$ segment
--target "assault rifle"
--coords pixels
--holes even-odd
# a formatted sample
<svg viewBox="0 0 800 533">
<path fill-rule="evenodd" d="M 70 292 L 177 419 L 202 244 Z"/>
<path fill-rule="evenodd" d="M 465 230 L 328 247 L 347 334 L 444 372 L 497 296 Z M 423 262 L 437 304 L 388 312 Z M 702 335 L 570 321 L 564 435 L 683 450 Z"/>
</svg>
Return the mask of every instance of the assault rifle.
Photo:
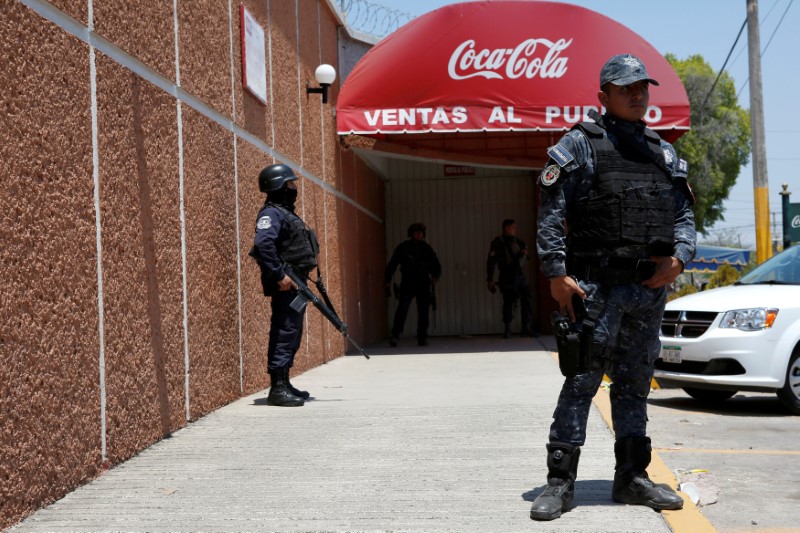
<svg viewBox="0 0 800 533">
<path fill-rule="evenodd" d="M 290 307 L 299 313 L 304 309 L 308 302 L 311 302 L 334 326 L 365 358 L 370 359 L 369 355 L 348 335 L 348 327 L 339 317 L 336 313 L 324 287 L 320 277 L 314 282 L 325 301 L 324 302 L 315 294 L 310 289 L 303 279 L 293 269 L 290 265 L 286 264 L 284 266 L 285 273 L 294 283 L 298 289 L 297 295 L 290 305 Z"/>
</svg>

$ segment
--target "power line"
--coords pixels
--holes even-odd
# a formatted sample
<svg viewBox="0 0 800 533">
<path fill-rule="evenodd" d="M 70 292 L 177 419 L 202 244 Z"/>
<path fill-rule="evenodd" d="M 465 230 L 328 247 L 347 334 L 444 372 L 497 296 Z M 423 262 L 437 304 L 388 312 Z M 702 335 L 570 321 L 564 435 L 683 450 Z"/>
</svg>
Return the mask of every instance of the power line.
<svg viewBox="0 0 800 533">
<path fill-rule="evenodd" d="M 706 229 L 703 233 L 719 232 L 733 230 L 738 229 L 755 228 L 755 224 L 750 224 L 752 225 L 729 226 L 729 227 L 713 229 Z"/>
<path fill-rule="evenodd" d="M 763 56 L 770 44 L 778 29 L 781 25 L 787 13 L 793 2 L 793 0 L 790 0 L 788 5 L 777 25 L 773 31 L 767 43 L 761 53 L 761 56 Z"/>
<path fill-rule="evenodd" d="M 775 35 L 778 29 L 781 25 L 786 15 L 794 0 L 790 0 L 779 21 L 772 33 L 767 43 L 761 52 L 760 56 L 762 57 L 766 51 Z M 744 83 L 737 93 L 737 99 L 748 82 L 750 77 L 748 76 Z"/>
<path fill-rule="evenodd" d="M 715 80 L 707 94 L 700 108 L 701 115 L 705 113 L 704 112 L 705 106 L 708 100 L 723 72 L 733 51 L 736 46 L 747 23 L 746 17 L 740 29 L 734 42 L 729 51 L 725 61 L 719 71 Z"/>
<path fill-rule="evenodd" d="M 766 21 L 777 6 L 780 0 L 776 0 L 772 6 L 769 10 L 761 20 L 759 25 L 763 25 L 765 21 Z M 743 46 L 736 55 L 730 65 L 733 66 L 742 54 L 747 48 L 746 46 Z"/>
</svg>

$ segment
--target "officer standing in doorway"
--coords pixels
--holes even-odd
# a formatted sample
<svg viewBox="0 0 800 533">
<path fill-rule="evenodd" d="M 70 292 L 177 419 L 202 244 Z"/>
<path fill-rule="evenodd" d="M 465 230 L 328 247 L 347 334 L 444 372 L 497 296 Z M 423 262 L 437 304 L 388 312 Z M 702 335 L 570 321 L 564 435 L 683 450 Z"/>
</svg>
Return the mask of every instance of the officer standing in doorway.
<svg viewBox="0 0 800 533">
<path fill-rule="evenodd" d="M 498 284 L 503 297 L 502 319 L 504 324 L 504 338 L 509 338 L 511 334 L 511 323 L 513 319 L 513 311 L 518 300 L 521 305 L 522 336 L 534 336 L 531 326 L 532 304 L 532 296 L 530 287 L 523 271 L 523 266 L 528 258 L 528 248 L 524 241 L 516 237 L 516 222 L 512 219 L 505 219 L 502 224 L 502 234 L 494 239 L 491 243 L 487 263 L 487 286 L 489 291 L 494 293 Z M 496 285 L 494 281 L 494 275 L 495 265 L 499 271 L 499 279 Z"/>
<path fill-rule="evenodd" d="M 407 231 L 408 238 L 397 246 L 385 270 L 385 284 L 388 292 L 391 287 L 393 275 L 399 265 L 401 272 L 401 281 L 397 295 L 399 302 L 395 315 L 389 341 L 391 346 L 396 346 L 399 337 L 403 330 L 408 311 L 412 300 L 416 299 L 418 316 L 417 333 L 417 342 L 419 346 L 428 346 L 427 337 L 429 322 L 429 313 L 432 301 L 432 291 L 441 274 L 441 265 L 433 248 L 425 241 L 426 227 L 423 223 L 415 223 L 410 225 Z"/>
<path fill-rule="evenodd" d="M 551 293 L 563 315 L 569 316 L 579 334 L 580 353 L 587 356 L 572 376 L 568 372 L 560 393 L 547 445 L 547 486 L 532 504 L 531 519 L 550 520 L 573 508 L 573 490 L 591 402 L 606 371 L 612 381 L 610 392 L 616 459 L 612 496 L 616 502 L 649 506 L 655 509 L 681 509 L 684 500 L 667 486 L 654 484 L 645 471 L 651 460 L 651 440 L 646 436 L 647 398 L 660 346 L 659 335 L 667 285 L 674 281 L 695 254 L 696 234 L 691 204 L 695 201 L 687 182 L 687 162 L 678 158 L 672 145 L 663 140 L 642 121 L 648 107 L 650 85 L 657 85 L 638 58 L 628 54 L 611 57 L 601 69 L 598 97 L 606 112 L 576 126 L 547 151 L 551 159 L 539 178 L 541 191 L 537 243 L 542 272 L 549 278 Z"/>
<path fill-rule="evenodd" d="M 301 343 L 305 306 L 300 312 L 289 307 L 297 293 L 297 287 L 285 273 L 285 269 L 290 267 L 303 278 L 307 278 L 310 271 L 317 266 L 318 243 L 314 233 L 294 212 L 297 195 L 297 177 L 289 166 L 275 163 L 263 169 L 258 178 L 260 191 L 267 194 L 266 202 L 258 213 L 252 255 L 260 265 L 262 286 L 265 295 L 271 297 L 271 320 L 268 349 L 268 371 L 272 381 L 266 404 L 289 407 L 302 406 L 310 396 L 309 392 L 296 389 L 289 380 L 289 373 Z"/>
</svg>

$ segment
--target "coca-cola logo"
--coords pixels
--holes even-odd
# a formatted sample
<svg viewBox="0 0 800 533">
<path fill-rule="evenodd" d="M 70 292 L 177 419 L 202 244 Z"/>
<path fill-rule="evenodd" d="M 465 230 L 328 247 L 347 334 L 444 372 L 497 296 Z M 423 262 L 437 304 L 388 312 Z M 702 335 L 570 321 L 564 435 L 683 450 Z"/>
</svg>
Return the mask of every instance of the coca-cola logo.
<svg viewBox="0 0 800 533">
<path fill-rule="evenodd" d="M 523 77 L 530 79 L 537 77 L 544 78 L 559 78 L 566 73 L 569 58 L 560 54 L 571 45 L 572 39 L 566 40 L 562 38 L 554 42 L 544 38 L 531 38 L 522 42 L 514 48 L 505 48 L 476 50 L 476 40 L 466 40 L 457 47 L 449 59 L 448 72 L 452 79 L 461 80 L 476 77 L 483 77 L 487 79 L 515 79 Z"/>
</svg>

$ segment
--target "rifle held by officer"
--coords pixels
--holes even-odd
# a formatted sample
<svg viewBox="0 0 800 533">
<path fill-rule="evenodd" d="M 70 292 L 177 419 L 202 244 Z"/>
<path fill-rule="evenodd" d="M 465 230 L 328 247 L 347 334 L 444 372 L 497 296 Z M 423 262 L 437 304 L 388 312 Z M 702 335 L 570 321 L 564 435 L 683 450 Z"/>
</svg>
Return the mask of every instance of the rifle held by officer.
<svg viewBox="0 0 800 533">
<path fill-rule="evenodd" d="M 285 264 L 284 269 L 285 273 L 294 283 L 298 289 L 297 295 L 290 305 L 290 307 L 299 313 L 310 301 L 328 320 L 365 358 L 370 359 L 369 355 L 348 335 L 348 327 L 338 316 L 334 310 L 323 302 L 318 296 L 313 293 L 305 282 L 293 269 L 290 265 Z"/>
</svg>

